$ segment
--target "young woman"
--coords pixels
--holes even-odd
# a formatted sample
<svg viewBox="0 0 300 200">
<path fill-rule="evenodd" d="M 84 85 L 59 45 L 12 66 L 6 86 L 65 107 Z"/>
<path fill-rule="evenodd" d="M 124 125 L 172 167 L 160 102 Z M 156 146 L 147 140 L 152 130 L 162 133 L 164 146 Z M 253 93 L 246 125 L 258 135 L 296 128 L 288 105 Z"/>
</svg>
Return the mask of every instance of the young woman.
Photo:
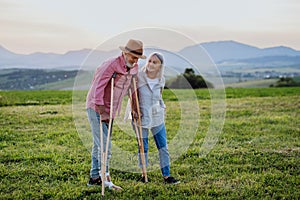
<svg viewBox="0 0 300 200">
<path fill-rule="evenodd" d="M 180 182 L 174 178 L 170 174 L 170 160 L 167 142 L 166 131 L 164 120 L 165 109 L 165 105 L 162 98 L 162 91 L 164 87 L 165 81 L 163 74 L 164 69 L 163 65 L 164 61 L 163 55 L 157 52 L 153 52 L 149 57 L 146 64 L 138 74 L 138 86 L 139 102 L 141 114 L 142 131 L 146 164 L 148 164 L 148 134 L 150 129 L 151 131 L 157 148 L 159 153 L 160 165 L 161 171 L 164 178 L 165 183 L 176 184 Z M 140 181 L 145 182 L 145 178 L 143 176 Z M 141 160 L 139 160 L 139 163 L 141 167 Z"/>
</svg>

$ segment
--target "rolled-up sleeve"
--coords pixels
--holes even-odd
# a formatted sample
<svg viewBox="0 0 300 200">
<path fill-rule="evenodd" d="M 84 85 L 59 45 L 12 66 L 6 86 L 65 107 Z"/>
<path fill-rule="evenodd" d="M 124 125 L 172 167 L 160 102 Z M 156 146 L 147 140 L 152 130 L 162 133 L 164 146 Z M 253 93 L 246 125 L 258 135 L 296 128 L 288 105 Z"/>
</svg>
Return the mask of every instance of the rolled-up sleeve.
<svg viewBox="0 0 300 200">
<path fill-rule="evenodd" d="M 103 63 L 103 65 L 97 69 L 95 76 L 96 85 L 95 90 L 95 104 L 98 105 L 104 105 L 104 95 L 105 89 L 111 78 L 114 72 L 114 68 L 112 64 L 111 66 L 111 63 Z"/>
</svg>

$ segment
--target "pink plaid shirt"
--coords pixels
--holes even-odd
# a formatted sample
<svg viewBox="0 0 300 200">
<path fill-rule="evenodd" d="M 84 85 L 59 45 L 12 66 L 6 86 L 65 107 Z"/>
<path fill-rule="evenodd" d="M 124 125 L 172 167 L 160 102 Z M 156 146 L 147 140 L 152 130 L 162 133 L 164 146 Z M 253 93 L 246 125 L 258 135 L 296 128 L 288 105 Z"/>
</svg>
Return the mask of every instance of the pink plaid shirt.
<svg viewBox="0 0 300 200">
<path fill-rule="evenodd" d="M 122 54 L 115 58 L 110 59 L 104 62 L 101 66 L 97 68 L 95 73 L 94 78 L 86 99 L 86 108 L 91 108 L 97 112 L 99 112 L 97 105 L 105 105 L 105 111 L 102 115 L 102 120 L 106 120 L 109 119 L 110 107 L 111 85 L 111 79 L 115 71 L 117 73 L 116 77 L 114 81 L 114 85 L 113 108 L 113 119 L 116 114 L 116 112 L 120 113 L 122 98 L 126 95 L 129 88 L 131 84 L 133 75 L 136 75 L 138 71 L 138 65 L 128 71 L 126 65 L 125 60 Z"/>
</svg>

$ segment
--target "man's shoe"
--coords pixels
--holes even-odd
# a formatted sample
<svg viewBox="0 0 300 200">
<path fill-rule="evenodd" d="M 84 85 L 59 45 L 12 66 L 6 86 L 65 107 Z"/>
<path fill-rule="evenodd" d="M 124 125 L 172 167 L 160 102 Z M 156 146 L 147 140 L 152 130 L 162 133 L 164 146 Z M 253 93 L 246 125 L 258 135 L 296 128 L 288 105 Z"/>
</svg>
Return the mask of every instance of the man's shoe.
<svg viewBox="0 0 300 200">
<path fill-rule="evenodd" d="M 102 181 L 100 177 L 96 178 L 97 179 L 90 178 L 88 184 L 87 182 L 87 186 L 91 186 L 98 185 L 96 186 L 102 185 Z"/>
<path fill-rule="evenodd" d="M 119 186 L 115 185 L 110 181 L 104 181 L 105 187 L 107 187 L 112 190 L 121 190 L 123 189 Z"/>
<path fill-rule="evenodd" d="M 176 178 L 169 176 L 171 177 L 165 178 L 164 179 L 165 183 L 170 184 L 177 184 L 181 182 L 175 179 Z"/>
</svg>

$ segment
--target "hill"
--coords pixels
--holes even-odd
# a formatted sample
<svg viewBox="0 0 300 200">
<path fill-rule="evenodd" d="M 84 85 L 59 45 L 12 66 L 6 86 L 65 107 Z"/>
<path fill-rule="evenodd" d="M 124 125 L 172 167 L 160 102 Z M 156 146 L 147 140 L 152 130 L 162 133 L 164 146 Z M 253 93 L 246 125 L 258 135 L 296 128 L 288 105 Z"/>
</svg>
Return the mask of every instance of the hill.
<svg viewBox="0 0 300 200">
<path fill-rule="evenodd" d="M 253 58 L 282 56 L 290 56 L 288 57 L 300 56 L 300 51 L 295 50 L 291 48 L 282 46 L 267 48 L 260 48 L 245 44 L 234 41 L 218 41 L 214 42 L 210 42 L 204 43 L 199 44 L 199 45 L 205 49 L 216 63 L 228 60 L 237 60 Z M 192 54 L 198 47 L 198 45 L 193 45 L 195 46 L 190 46 L 183 49 L 178 53 L 184 54 Z"/>
<path fill-rule="evenodd" d="M 5 69 L 0 71 L 0 90 L 30 90 L 43 89 L 43 85 L 51 84 L 55 83 L 61 85 L 67 81 L 73 84 L 74 82 L 74 78 L 77 76 L 78 70 L 66 71 L 35 69 Z"/>
<path fill-rule="evenodd" d="M 266 48 L 259 48 L 234 41 L 217 41 L 198 44 L 186 47 L 177 52 L 172 52 L 164 50 L 159 50 L 164 54 L 165 60 L 165 76 L 169 79 L 183 73 L 186 68 L 190 68 L 194 69 L 195 73 L 203 76 L 204 78 L 216 76 L 223 78 L 225 83 L 233 83 L 240 82 L 241 78 L 243 81 L 260 80 L 266 78 L 295 77 L 300 76 L 300 52 L 291 48 L 282 46 Z M 120 54 L 120 50 L 105 51 L 85 49 L 74 51 L 70 51 L 63 54 L 47 53 L 43 53 L 39 52 L 27 55 L 14 53 L 0 46 L 0 89 L 4 90 L 31 89 L 71 89 L 76 75 L 75 71 L 82 70 L 86 71 L 91 74 L 103 61 L 109 58 Z M 147 55 L 156 50 L 155 48 L 145 48 L 145 54 Z M 84 81 L 85 89 L 91 80 L 89 75 L 88 80 Z M 142 66 L 145 64 L 145 60 L 140 60 L 138 65 Z M 58 74 L 67 74 L 67 77 L 63 77 Z M 25 72 L 27 68 L 29 71 Z M 17 74 L 11 73 L 12 71 Z"/>
<path fill-rule="evenodd" d="M 163 51 L 166 55 L 166 65 L 174 67 L 182 72 L 191 65 L 186 63 L 188 62 L 200 66 L 203 64 L 199 58 L 199 49 L 203 48 L 219 67 L 221 71 L 223 67 L 235 66 L 242 62 L 244 67 L 247 68 L 270 66 L 280 67 L 300 64 L 300 52 L 291 48 L 282 46 L 266 48 L 259 48 L 245 44 L 239 43 L 235 41 L 217 41 L 213 42 L 202 43 L 191 46 L 185 47 L 181 50 L 177 52 L 171 52 Z M 27 55 L 14 53 L 0 46 L 0 69 L 7 68 L 34 68 L 51 69 L 53 68 L 62 70 L 79 69 L 84 62 L 85 68 L 94 68 L 106 59 L 112 56 L 120 54 L 120 50 L 117 49 L 109 51 L 105 51 L 86 49 L 66 52 L 65 54 L 45 53 L 39 52 Z M 152 51 L 152 48 L 146 48 L 146 55 Z M 89 56 L 88 64 L 84 61 Z M 184 60 L 183 56 L 190 59 L 188 60 Z M 256 62 L 256 66 L 252 64 Z M 261 66 L 257 64 L 261 62 Z"/>
</svg>

